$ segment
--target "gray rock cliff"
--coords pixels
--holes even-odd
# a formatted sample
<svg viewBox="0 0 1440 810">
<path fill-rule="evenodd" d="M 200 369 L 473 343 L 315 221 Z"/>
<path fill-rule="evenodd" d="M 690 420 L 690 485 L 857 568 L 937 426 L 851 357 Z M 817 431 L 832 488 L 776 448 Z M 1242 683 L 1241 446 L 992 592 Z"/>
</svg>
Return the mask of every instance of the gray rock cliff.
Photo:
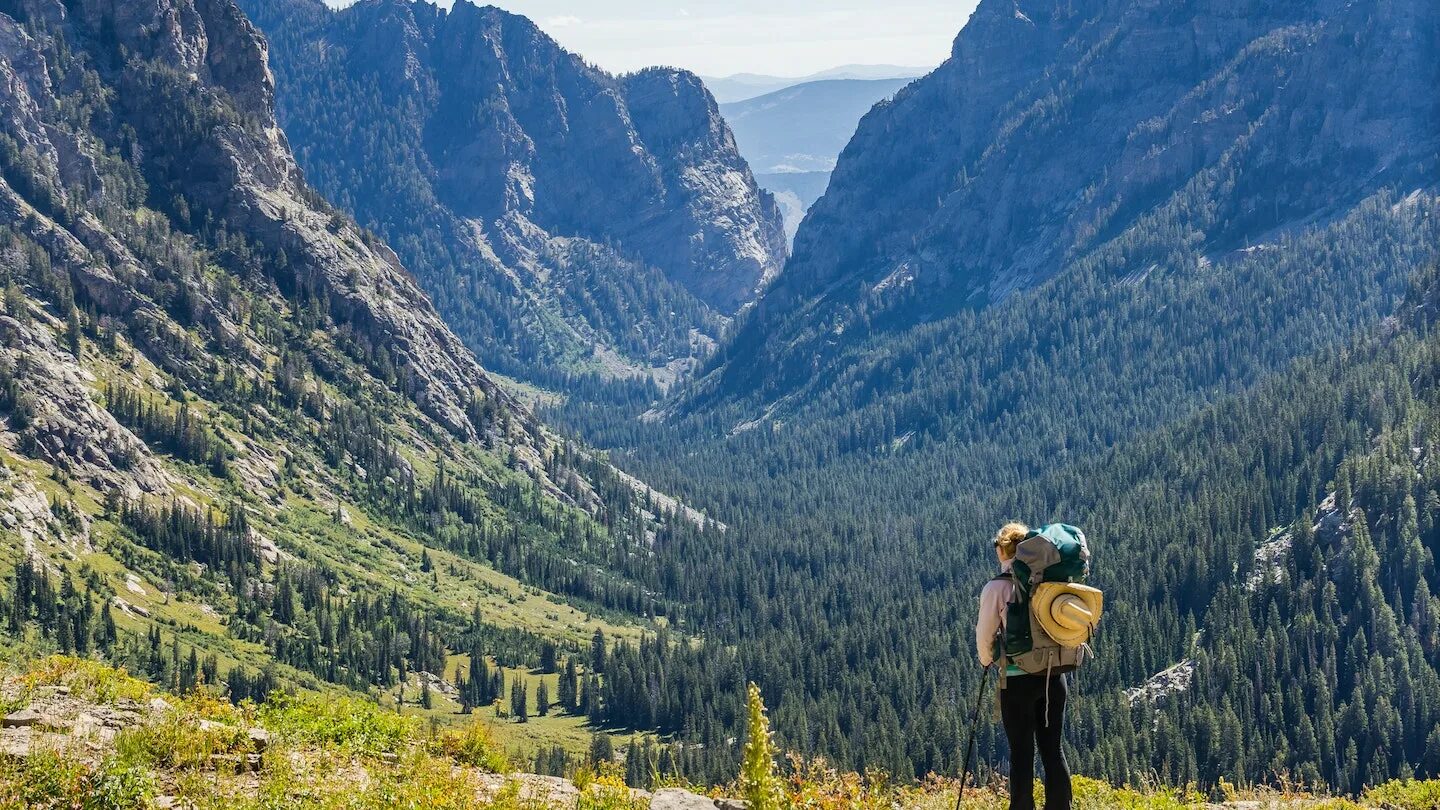
<svg viewBox="0 0 1440 810">
<path fill-rule="evenodd" d="M 316 186 L 394 243 L 454 329 L 489 363 L 522 376 L 584 364 L 593 348 L 638 368 L 695 356 L 780 268 L 788 254 L 781 217 L 773 198 L 759 189 L 715 103 L 697 76 L 661 67 L 619 77 L 603 72 L 563 49 L 526 18 L 462 0 L 449 10 L 410 0 L 366 0 L 337 13 L 314 0 L 245 0 L 242 4 L 271 37 L 282 121 Z"/>
</svg>

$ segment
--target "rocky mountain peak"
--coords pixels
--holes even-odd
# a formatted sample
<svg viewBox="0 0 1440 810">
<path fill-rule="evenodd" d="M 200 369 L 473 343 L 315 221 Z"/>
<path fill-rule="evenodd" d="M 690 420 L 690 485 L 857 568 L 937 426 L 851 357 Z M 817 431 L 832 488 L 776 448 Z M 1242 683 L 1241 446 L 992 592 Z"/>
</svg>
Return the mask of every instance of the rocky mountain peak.
<svg viewBox="0 0 1440 810">
<path fill-rule="evenodd" d="M 705 352 L 732 316 L 779 270 L 788 252 L 778 207 L 756 184 L 710 94 L 693 74 L 664 68 L 614 76 L 569 53 L 525 17 L 463 1 L 446 11 L 421 1 L 371 0 L 334 12 L 307 0 L 242 0 L 242 4 L 271 38 L 278 80 L 280 116 L 312 181 L 386 236 L 433 295 L 446 319 L 484 359 L 509 373 L 529 377 L 585 369 L 622 377 L 658 371 L 663 378 Z M 488 290 L 484 307 L 462 289 Z"/>
<path fill-rule="evenodd" d="M 245 113 L 273 121 L 273 84 L 267 66 L 267 48 L 264 40 L 234 4 L 223 0 L 88 0 L 64 5 L 43 0 L 25 0 L 33 11 L 57 19 L 69 12 L 83 28 L 114 37 L 115 44 L 143 59 L 160 61 L 207 84 L 228 91 Z"/>
</svg>

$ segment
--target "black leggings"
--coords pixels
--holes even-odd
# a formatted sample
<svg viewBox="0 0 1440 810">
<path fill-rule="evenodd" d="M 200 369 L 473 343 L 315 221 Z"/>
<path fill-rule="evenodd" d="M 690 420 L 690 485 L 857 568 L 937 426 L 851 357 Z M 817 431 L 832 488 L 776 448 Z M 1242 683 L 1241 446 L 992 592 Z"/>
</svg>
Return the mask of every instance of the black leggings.
<svg viewBox="0 0 1440 810">
<path fill-rule="evenodd" d="M 1010 749 L 1010 810 L 1034 810 L 1034 757 L 1037 744 L 1044 769 L 1045 810 L 1069 810 L 1072 796 L 1069 770 L 1061 746 L 1064 710 L 1068 691 L 1064 674 L 1048 675 L 1048 714 L 1047 709 L 1047 674 L 1008 676 L 1005 688 L 1000 693 L 1001 714 Z"/>
</svg>

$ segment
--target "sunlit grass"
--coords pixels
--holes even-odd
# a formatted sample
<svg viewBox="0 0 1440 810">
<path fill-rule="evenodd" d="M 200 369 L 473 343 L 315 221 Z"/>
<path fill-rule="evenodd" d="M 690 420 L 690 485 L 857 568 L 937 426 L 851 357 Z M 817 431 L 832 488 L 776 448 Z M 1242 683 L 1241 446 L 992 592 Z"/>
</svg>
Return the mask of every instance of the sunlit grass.
<svg viewBox="0 0 1440 810">
<path fill-rule="evenodd" d="M 160 795 L 174 796 L 185 806 L 231 810 L 294 808 L 377 810 L 390 807 L 497 810 L 541 810 L 547 806 L 507 776 L 517 766 L 505 756 L 502 740 L 482 717 L 468 717 L 464 725 L 428 733 L 424 723 L 361 698 L 337 695 L 275 693 L 265 704 L 235 706 L 204 690 L 182 697 L 166 696 L 167 707 L 148 704 L 154 689 L 123 671 L 92 661 L 52 656 L 35 660 L 25 674 L 11 680 L 27 695 L 48 686 L 68 686 L 70 698 L 94 702 L 148 701 L 145 721 L 120 733 L 110 748 L 39 747 L 26 758 L 0 756 L 0 808 L 143 808 Z M 1120 786 L 1076 776 L 1074 810 L 1200 810 L 1213 798 L 1268 807 L 1314 810 L 1432 810 L 1440 806 L 1440 781 L 1394 781 L 1369 790 L 1356 800 L 1323 796 L 1290 787 L 1237 789 L 1223 783 L 1214 798 L 1194 789 L 1154 785 Z M 791 758 L 784 786 L 785 810 L 947 810 L 956 806 L 955 781 L 935 777 L 916 785 L 896 784 L 878 772 L 858 774 L 834 768 L 822 761 Z M 618 765 L 582 766 L 574 780 L 579 793 L 574 810 L 644 810 L 649 802 L 626 788 Z M 959 805 L 962 810 L 1002 810 L 1009 802 L 1001 790 L 971 788 Z M 250 731 L 258 727 L 269 732 L 268 744 L 257 741 Z M 510 724 L 519 735 L 529 724 Z M 1043 802 L 1043 785 L 1036 784 L 1037 799 Z"/>
<path fill-rule="evenodd" d="M 336 696 L 291 696 L 276 694 L 258 711 L 258 719 L 265 728 L 292 744 L 303 744 L 338 749 L 346 753 L 367 756 L 395 754 L 418 736 L 420 725 L 415 719 L 387 711 L 371 702 L 356 698 Z"/>
<path fill-rule="evenodd" d="M 97 703 L 108 704 L 121 700 L 142 701 L 153 695 L 153 686 L 130 675 L 124 671 L 92 660 L 57 655 L 44 658 L 32 663 L 28 671 L 21 679 L 21 683 L 27 692 L 42 686 L 63 686 L 68 688 L 72 697 Z"/>
</svg>

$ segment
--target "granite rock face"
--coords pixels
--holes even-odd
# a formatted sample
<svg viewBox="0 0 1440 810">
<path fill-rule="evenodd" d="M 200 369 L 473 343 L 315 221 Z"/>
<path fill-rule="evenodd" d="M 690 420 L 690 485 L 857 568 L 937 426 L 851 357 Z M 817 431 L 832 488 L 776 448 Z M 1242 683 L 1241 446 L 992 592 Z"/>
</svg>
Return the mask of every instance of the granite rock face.
<svg viewBox="0 0 1440 810">
<path fill-rule="evenodd" d="M 205 217 L 251 239 L 260 250 L 286 257 L 293 276 L 284 283 L 310 289 L 323 298 L 332 313 L 363 339 L 383 344 L 402 370 L 405 387 L 424 411 L 460 438 L 475 439 L 479 434 L 465 410 L 477 395 L 505 398 L 466 349 L 446 327 L 392 251 L 337 214 L 307 188 L 274 117 L 265 41 L 232 1 L 223 0 L 142 0 L 138 2 L 25 0 L 21 14 L 31 20 L 50 19 L 75 41 L 110 40 L 145 69 L 105 69 L 111 54 L 96 53 L 93 60 L 114 83 L 114 126 L 124 130 L 151 186 L 174 194 L 194 220 Z M 78 277 L 87 297 L 114 315 L 150 314 L 158 333 L 172 329 L 163 312 L 125 281 L 150 272 L 117 233 L 89 214 L 62 223 L 38 210 L 8 184 L 0 185 L 0 211 Z M 36 156 L 34 181 L 56 192 L 85 182 L 84 166 L 98 159 L 93 142 L 43 119 L 58 103 L 40 55 L 21 26 L 5 16 L 0 21 L 0 94 L 6 99 L 0 129 Z M 166 105 L 171 102 L 199 107 L 204 124 L 186 129 Z M 202 307 L 201 318 L 220 319 L 217 308 Z"/>
<path fill-rule="evenodd" d="M 732 345 L 724 383 L 730 390 L 751 390 L 799 368 L 817 351 L 816 335 L 855 334 L 861 321 L 901 328 L 994 302 L 1079 264 L 1095 263 L 1120 277 L 1172 262 L 1177 252 L 1226 253 L 1344 213 L 1365 197 L 1387 187 L 1403 193 L 1435 185 L 1440 137 L 1440 97 L 1432 91 L 1440 71 L 1436 5 L 1418 0 L 1386 0 L 1376 3 L 1187 0 L 1183 2 L 984 0 L 956 40 L 950 60 L 867 114 L 839 161 L 826 195 L 816 203 L 796 237 L 793 257 Z"/>
<path fill-rule="evenodd" d="M 168 483 L 161 469 L 149 458 L 147 447 L 91 397 L 85 374 L 72 357 L 58 345 L 50 331 L 8 315 L 0 316 L 0 361 L 12 370 L 18 389 L 25 392 L 19 405 L 25 414 L 22 420 L 10 419 L 18 450 L 44 461 L 103 490 L 116 490 L 131 498 L 143 493 L 158 494 L 168 492 Z"/>
<path fill-rule="evenodd" d="M 780 268 L 788 254 L 781 216 L 772 197 L 759 189 L 714 101 L 696 76 L 660 67 L 625 76 L 611 76 L 564 50 L 525 18 L 463 0 L 447 11 L 425 2 L 371 0 L 334 12 L 316 0 L 244 0 L 242 5 L 270 36 L 278 75 L 281 118 L 313 183 L 395 244 L 455 330 L 489 363 L 523 376 L 589 359 L 592 348 L 637 366 L 658 365 L 699 353 Z"/>
</svg>

